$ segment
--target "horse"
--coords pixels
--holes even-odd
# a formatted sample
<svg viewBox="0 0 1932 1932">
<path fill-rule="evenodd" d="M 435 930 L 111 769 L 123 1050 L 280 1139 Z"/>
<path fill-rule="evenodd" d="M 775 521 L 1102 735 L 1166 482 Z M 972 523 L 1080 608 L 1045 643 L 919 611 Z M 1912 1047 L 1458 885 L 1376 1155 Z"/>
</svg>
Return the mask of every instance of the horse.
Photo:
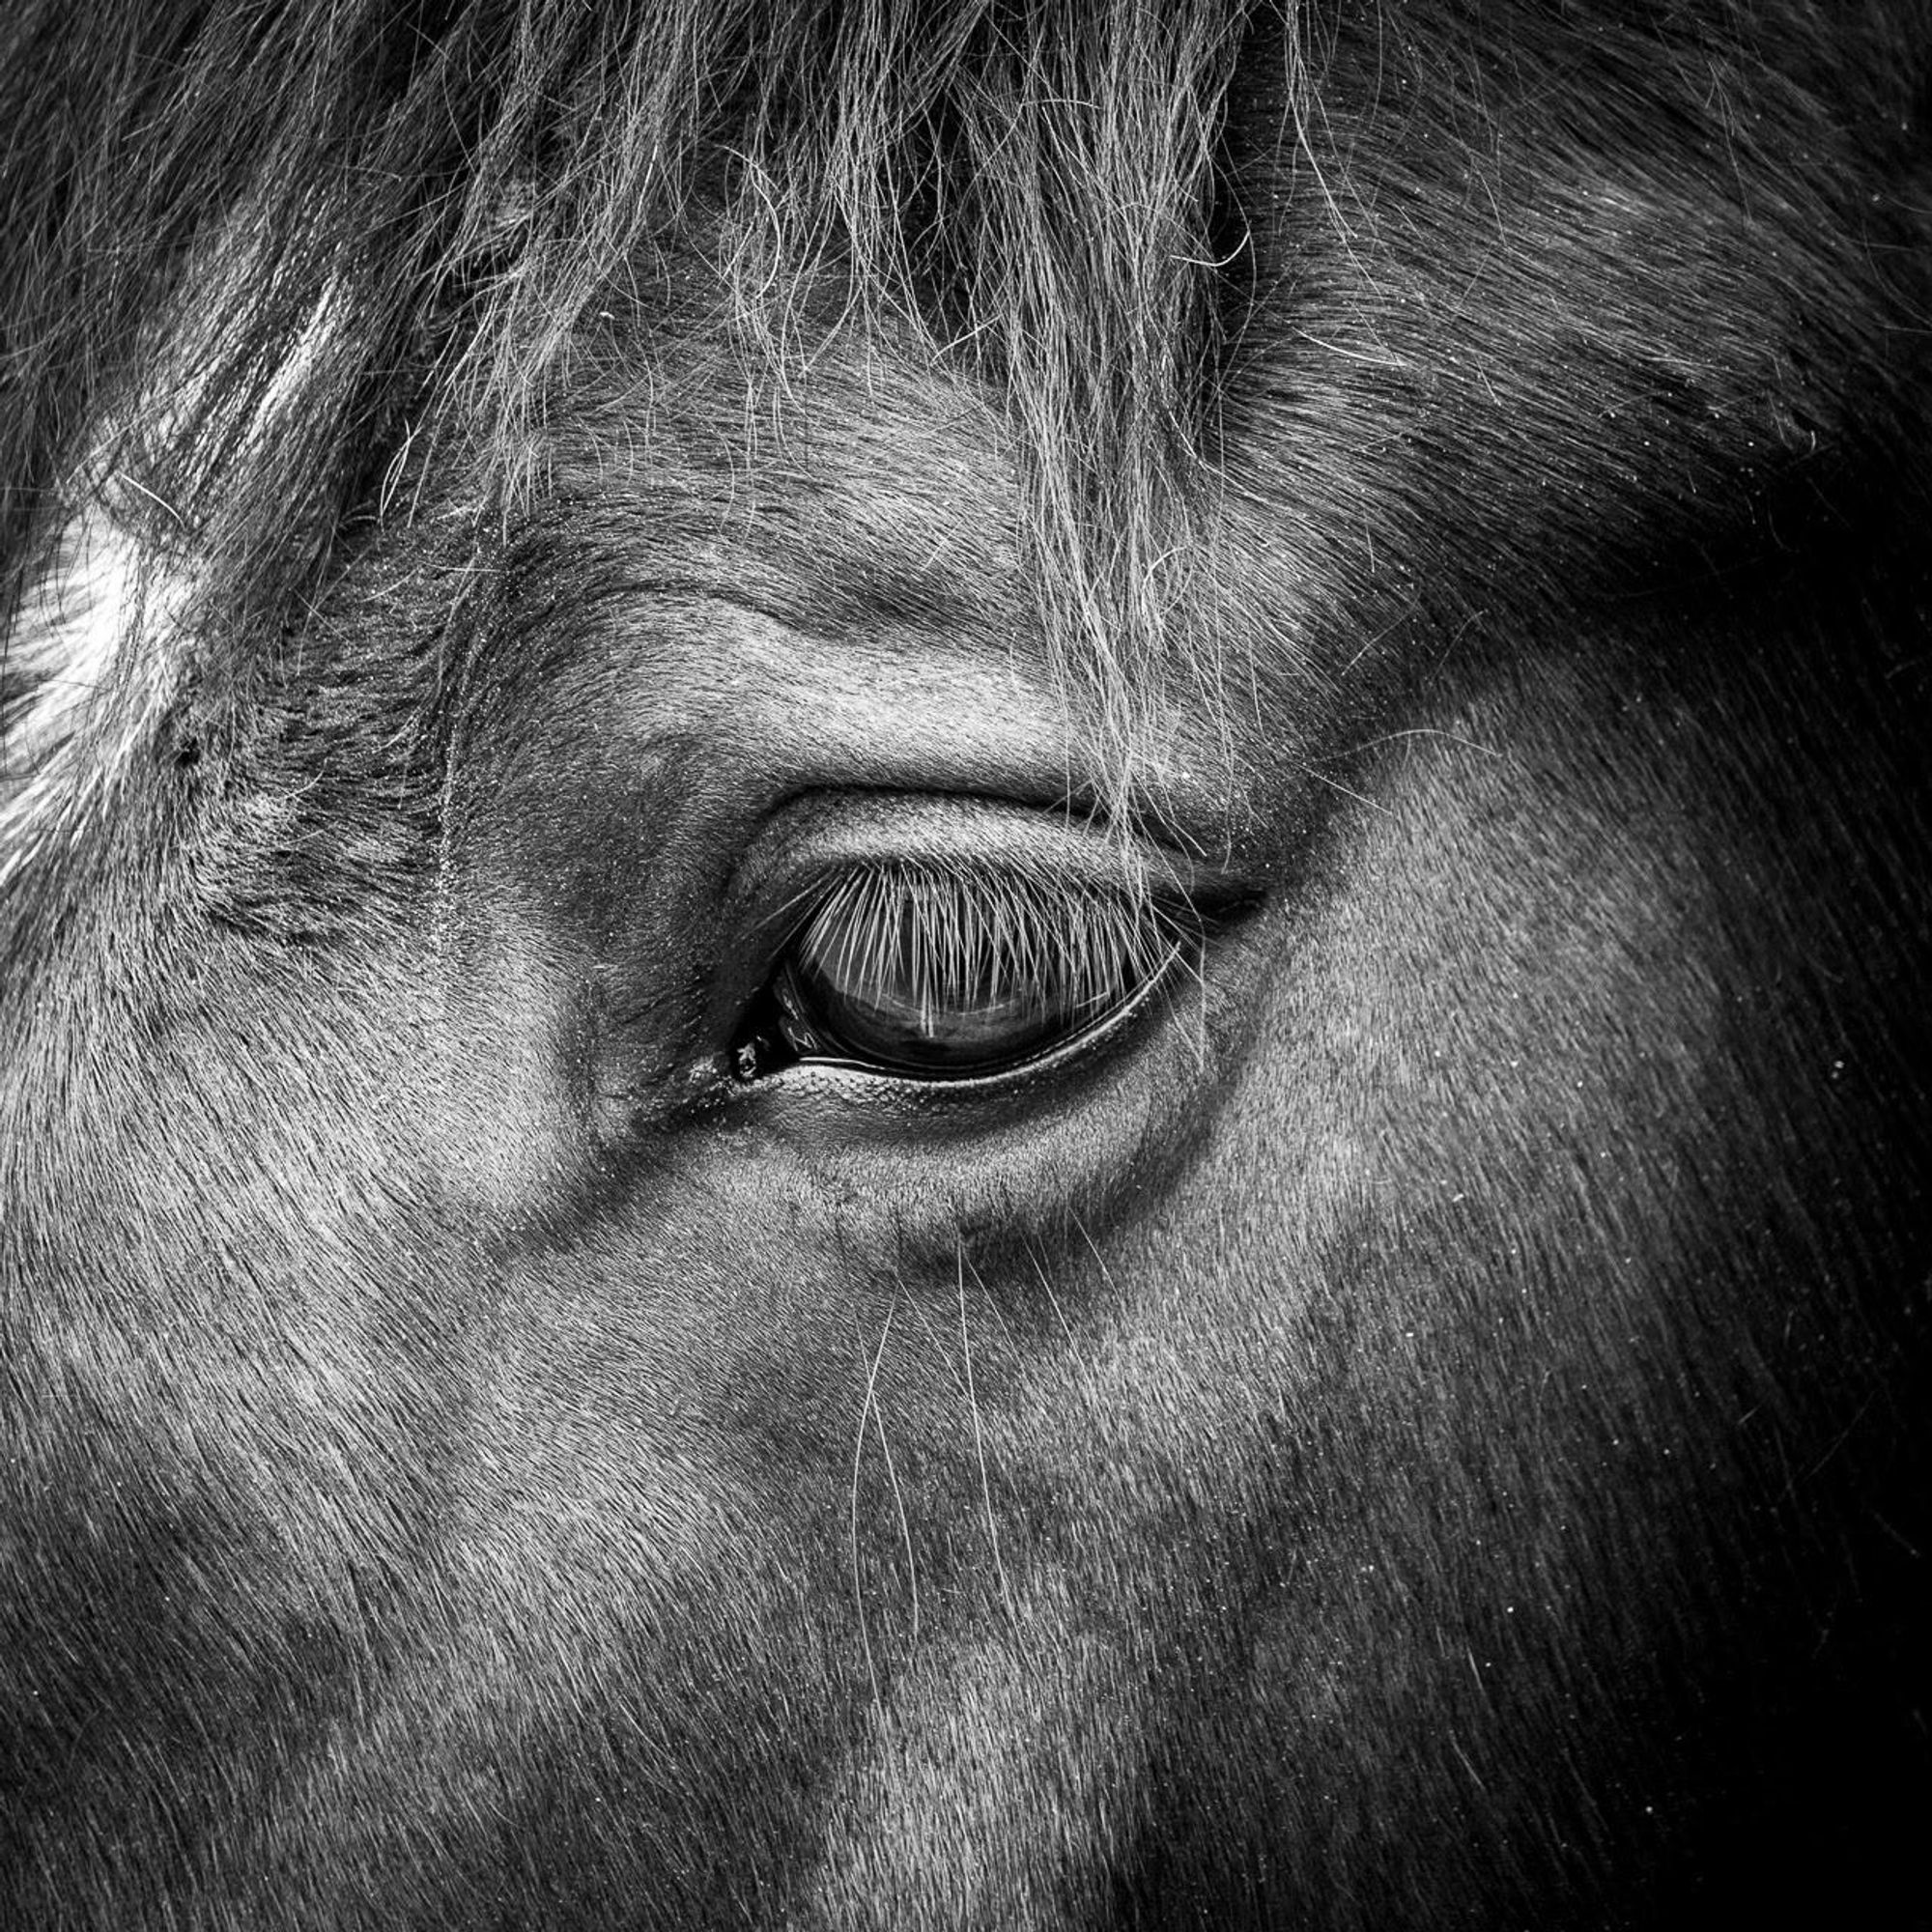
<svg viewBox="0 0 1932 1932">
<path fill-rule="evenodd" d="M 37 1929 L 1426 1927 L 1921 1926 L 1927 1778 L 1926 650 L 1932 466 L 1932 23 L 1918 3 L 1264 0 L 16 0 L 1 23 L 0 1419 L 0 1920 Z"/>
</svg>

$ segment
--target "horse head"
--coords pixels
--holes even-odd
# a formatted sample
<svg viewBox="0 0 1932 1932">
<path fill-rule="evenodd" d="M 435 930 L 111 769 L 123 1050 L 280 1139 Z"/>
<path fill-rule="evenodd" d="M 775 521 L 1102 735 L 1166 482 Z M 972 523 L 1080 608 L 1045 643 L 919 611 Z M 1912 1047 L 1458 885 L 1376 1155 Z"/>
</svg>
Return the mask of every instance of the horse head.
<svg viewBox="0 0 1932 1932">
<path fill-rule="evenodd" d="M 57 1927 L 1418 1926 L 1904 1923 L 1925 1795 L 1925 771 L 1932 43 L 1917 6 L 1465 7 L 531 5 L 28 5 L 0 33 L 6 207 L 0 1060 L 0 1808 L 8 1922 Z"/>
</svg>

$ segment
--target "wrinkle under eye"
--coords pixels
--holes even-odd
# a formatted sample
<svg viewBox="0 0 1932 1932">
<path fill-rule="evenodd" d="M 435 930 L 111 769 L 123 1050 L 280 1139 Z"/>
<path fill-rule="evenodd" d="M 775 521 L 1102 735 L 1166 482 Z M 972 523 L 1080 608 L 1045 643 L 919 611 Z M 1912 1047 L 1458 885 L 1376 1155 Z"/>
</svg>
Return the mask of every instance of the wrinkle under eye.
<svg viewBox="0 0 1932 1932">
<path fill-rule="evenodd" d="M 788 946 L 771 984 L 766 1035 L 739 1054 L 741 1072 L 764 1072 L 780 1040 L 785 1057 L 838 1061 L 913 1078 L 969 1077 L 1025 1063 L 1101 1024 L 1172 966 L 1183 944 L 1185 925 L 1170 907 L 1145 894 L 985 870 L 946 871 L 927 866 L 885 865 L 847 872 L 819 901 Z"/>
</svg>

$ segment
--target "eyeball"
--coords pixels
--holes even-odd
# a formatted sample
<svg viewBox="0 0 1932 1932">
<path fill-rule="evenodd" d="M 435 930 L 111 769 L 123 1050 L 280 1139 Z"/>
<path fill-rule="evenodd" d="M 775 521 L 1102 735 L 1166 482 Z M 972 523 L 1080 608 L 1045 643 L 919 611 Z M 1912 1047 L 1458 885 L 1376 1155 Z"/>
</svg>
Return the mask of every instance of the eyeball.
<svg viewBox="0 0 1932 1932">
<path fill-rule="evenodd" d="M 852 872 L 838 879 L 801 923 L 773 975 L 762 1030 L 741 1043 L 735 1061 L 741 1079 L 758 1077 L 778 1065 L 821 1059 L 916 1080 L 977 1077 L 1024 1064 L 1098 1026 L 1170 969 L 1183 949 L 1184 923 L 1177 912 L 1145 895 L 985 871 L 948 872 L 894 864 Z"/>
</svg>

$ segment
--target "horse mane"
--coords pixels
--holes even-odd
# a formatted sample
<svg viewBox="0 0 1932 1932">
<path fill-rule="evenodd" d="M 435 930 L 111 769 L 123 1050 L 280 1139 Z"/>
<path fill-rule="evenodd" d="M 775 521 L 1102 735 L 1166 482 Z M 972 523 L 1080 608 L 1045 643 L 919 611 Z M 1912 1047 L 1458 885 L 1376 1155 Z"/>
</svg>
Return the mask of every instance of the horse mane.
<svg viewBox="0 0 1932 1932">
<path fill-rule="evenodd" d="M 1158 666 L 1174 555 L 1206 475 L 1228 185 L 1219 154 L 1227 90 L 1249 24 L 1243 0 L 862 0 L 817 7 L 801 0 L 22 0 L 0 25 L 0 200 L 8 239 L 0 296 L 0 532 L 13 602 L 76 497 L 119 477 L 117 515 L 145 517 L 150 539 L 186 548 L 228 621 L 284 622 L 354 507 L 370 504 L 396 451 L 431 436 L 466 435 L 499 509 L 527 487 L 532 433 L 585 315 L 617 279 L 672 303 L 696 250 L 716 273 L 713 312 L 766 379 L 786 380 L 808 303 L 836 278 L 850 323 L 906 332 L 1002 399 L 1022 483 L 1021 537 L 1062 661 L 1126 697 Z M 1287 49 L 1293 19 L 1269 15 Z"/>
</svg>

